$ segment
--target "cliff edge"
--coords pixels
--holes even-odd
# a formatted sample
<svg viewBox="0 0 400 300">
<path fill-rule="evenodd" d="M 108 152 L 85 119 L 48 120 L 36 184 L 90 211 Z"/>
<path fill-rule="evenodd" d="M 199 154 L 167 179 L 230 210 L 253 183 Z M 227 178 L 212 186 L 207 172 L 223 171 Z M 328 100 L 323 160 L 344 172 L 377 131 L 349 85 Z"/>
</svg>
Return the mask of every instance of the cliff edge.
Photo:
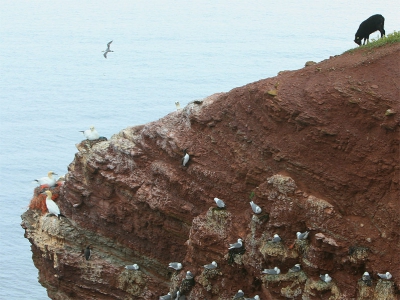
<svg viewBox="0 0 400 300">
<path fill-rule="evenodd" d="M 25 234 L 32 244 L 33 260 L 39 271 L 39 280 L 52 299 L 155 299 L 170 292 L 174 296 L 178 290 L 189 299 L 231 299 L 240 288 L 248 298 L 257 295 L 262 299 L 397 299 L 400 287 L 399 144 L 400 118 L 399 67 L 400 47 L 398 43 L 370 50 L 358 50 L 328 59 L 295 71 L 282 71 L 275 77 L 262 80 L 190 103 L 184 108 L 148 124 L 124 129 L 107 141 L 92 142 L 82 141 L 70 166 L 63 185 L 53 190 L 61 211 L 67 218 L 50 217 L 38 209 L 30 209 L 22 215 Z M 239 238 L 243 239 L 243 250 L 229 252 L 227 248 Z M 186 167 L 181 166 L 182 150 L 187 149 L 191 159 Z M 282 271 L 277 275 L 262 274 L 262 269 L 271 269 L 276 266 Z M 85 260 L 81 252 L 89 245 L 93 248 L 90 260 Z M 251 199 L 262 208 L 261 214 L 254 214 L 249 203 Z M 169 262 L 181 262 L 184 266 L 179 272 L 168 267 Z M 227 209 L 217 209 L 213 197 L 223 199 Z M 296 240 L 296 232 L 310 231 L 307 240 Z M 390 272 L 394 277 L 390 280 L 382 280 L 376 274 Z M 214 270 L 207 270 L 202 266 L 216 260 L 218 267 Z M 361 281 L 361 277 L 366 270 L 371 274 L 372 282 Z M 333 280 L 327 283 L 320 280 L 319 275 L 328 273 Z M 139 270 L 128 270 L 123 267 L 134 263 L 139 264 Z M 187 270 L 194 274 L 194 284 L 185 278 Z M 276 233 L 283 239 L 276 244 L 270 240 Z M 300 264 L 301 272 L 288 272 L 296 264 Z M 36 202 L 44 200 L 37 198 L 40 191 L 38 187 L 35 191 Z"/>
</svg>

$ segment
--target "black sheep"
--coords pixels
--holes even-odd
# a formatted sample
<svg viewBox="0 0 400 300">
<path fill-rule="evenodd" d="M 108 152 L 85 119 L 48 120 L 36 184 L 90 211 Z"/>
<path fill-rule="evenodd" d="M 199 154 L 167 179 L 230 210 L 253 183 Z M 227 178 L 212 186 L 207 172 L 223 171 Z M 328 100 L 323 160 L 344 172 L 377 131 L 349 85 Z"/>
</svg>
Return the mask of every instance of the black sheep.
<svg viewBox="0 0 400 300">
<path fill-rule="evenodd" d="M 354 42 L 361 46 L 361 42 L 364 38 L 363 46 L 364 45 L 366 40 L 369 42 L 369 35 L 374 32 L 378 30 L 380 31 L 381 35 L 381 37 L 385 35 L 384 24 L 384 20 L 385 20 L 383 16 L 379 14 L 377 14 L 370 17 L 361 23 L 355 35 L 355 39 Z"/>
</svg>

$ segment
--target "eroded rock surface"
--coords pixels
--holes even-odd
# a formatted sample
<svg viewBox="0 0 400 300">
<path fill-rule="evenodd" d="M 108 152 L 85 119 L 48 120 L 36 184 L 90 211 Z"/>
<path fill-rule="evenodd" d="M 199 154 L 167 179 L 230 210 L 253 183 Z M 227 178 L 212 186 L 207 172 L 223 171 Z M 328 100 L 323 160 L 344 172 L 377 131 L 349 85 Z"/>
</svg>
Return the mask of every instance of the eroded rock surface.
<svg viewBox="0 0 400 300">
<path fill-rule="evenodd" d="M 57 202 L 67 219 L 48 216 L 37 210 L 29 210 L 22 216 L 27 238 L 31 241 L 34 262 L 39 271 L 40 281 L 52 299 L 157 299 L 161 295 L 183 291 L 188 299 L 231 299 L 240 288 L 248 298 L 257 294 L 263 299 L 397 299 L 400 287 L 399 140 L 399 111 L 399 44 L 364 52 L 348 53 L 296 71 L 281 72 L 278 76 L 253 83 L 191 103 L 184 108 L 146 125 L 126 128 L 106 141 L 78 145 L 79 150 L 70 166 Z M 228 256 L 228 246 L 239 238 L 243 240 L 245 252 Z M 367 286 L 360 279 L 365 270 L 372 274 L 372 286 Z M 185 147 L 190 155 L 188 167 L 181 167 L 180 161 Z M 261 274 L 263 269 L 276 267 L 282 271 L 278 276 Z M 195 275 L 195 285 L 191 286 L 184 280 L 187 269 Z M 250 198 L 262 208 L 261 214 L 254 215 L 249 204 Z M 376 274 L 388 271 L 394 276 L 390 281 L 378 280 Z M 88 244 L 93 248 L 91 259 L 86 261 L 81 253 Z M 184 268 L 178 272 L 168 267 L 168 262 L 182 262 Z M 296 232 L 311 231 L 307 240 L 296 241 Z M 213 197 L 221 198 L 226 204 L 226 209 L 216 209 Z M 322 282 L 318 275 L 327 273 L 334 279 L 329 283 Z M 218 262 L 218 269 L 206 271 L 202 265 Z M 288 273 L 295 263 L 301 264 L 302 272 Z M 270 242 L 275 232 L 283 239 L 278 245 Z M 135 263 L 140 266 L 140 270 L 126 270 L 123 266 Z"/>
</svg>

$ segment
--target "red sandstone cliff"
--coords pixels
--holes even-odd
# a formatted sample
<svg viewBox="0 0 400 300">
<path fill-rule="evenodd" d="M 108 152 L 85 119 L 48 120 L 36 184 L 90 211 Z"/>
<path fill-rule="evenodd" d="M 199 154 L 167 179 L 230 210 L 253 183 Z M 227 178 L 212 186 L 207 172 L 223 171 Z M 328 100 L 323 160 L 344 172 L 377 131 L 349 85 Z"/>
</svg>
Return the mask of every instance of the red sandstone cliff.
<svg viewBox="0 0 400 300">
<path fill-rule="evenodd" d="M 230 299 L 241 288 L 248 298 L 258 294 L 261 299 L 397 299 L 400 290 L 399 143 L 400 116 L 399 77 L 400 43 L 370 51 L 360 50 L 338 56 L 299 70 L 282 72 L 276 77 L 263 80 L 191 103 L 183 109 L 146 125 L 127 128 L 106 141 L 93 144 L 82 142 L 66 177 L 57 202 L 67 219 L 48 218 L 38 210 L 29 210 L 23 216 L 23 226 L 32 245 L 34 263 L 39 270 L 40 281 L 52 299 L 155 299 L 179 288 L 188 269 L 194 274 L 196 284 L 186 291 L 186 299 Z M 233 256 L 234 262 L 229 264 L 228 246 L 239 238 L 243 239 L 246 253 Z M 254 200 L 264 211 L 259 215 L 253 215 L 249 203 L 252 191 Z M 282 270 L 280 276 L 262 275 L 261 270 L 277 266 Z M 183 151 L 186 147 L 191 157 L 188 167 L 179 166 Z M 88 244 L 93 246 L 93 254 L 89 261 L 83 260 L 82 251 Z M 296 231 L 311 231 L 306 242 L 296 242 Z M 359 280 L 366 270 L 373 276 L 372 286 L 368 286 Z M 216 272 L 204 272 L 203 266 L 214 260 L 219 264 Z M 226 210 L 215 210 L 214 196 L 223 199 L 227 206 Z M 168 262 L 182 262 L 183 268 L 179 273 L 168 268 Z M 319 281 L 319 274 L 329 273 L 333 280 L 329 285 Z M 388 271 L 394 276 L 390 281 L 378 280 L 377 274 Z M 302 265 L 302 273 L 286 273 L 296 262 Z M 282 244 L 268 242 L 276 232 L 282 237 Z M 141 267 L 139 271 L 126 270 L 123 266 L 135 263 Z"/>
</svg>

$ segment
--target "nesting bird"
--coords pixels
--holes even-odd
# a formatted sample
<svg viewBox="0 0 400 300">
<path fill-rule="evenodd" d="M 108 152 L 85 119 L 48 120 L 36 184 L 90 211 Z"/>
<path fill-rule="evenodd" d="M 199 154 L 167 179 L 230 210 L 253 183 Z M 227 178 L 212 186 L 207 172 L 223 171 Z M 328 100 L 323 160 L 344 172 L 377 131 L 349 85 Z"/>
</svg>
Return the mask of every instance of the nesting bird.
<svg viewBox="0 0 400 300">
<path fill-rule="evenodd" d="M 236 243 L 230 244 L 230 247 L 227 249 L 234 249 L 241 248 L 243 245 L 242 239 L 239 238 Z"/>
<path fill-rule="evenodd" d="M 262 212 L 260 211 L 262 211 L 260 207 L 252 201 L 250 201 L 250 204 L 252 209 L 255 214 L 258 214 Z"/>
<path fill-rule="evenodd" d="M 281 241 L 281 239 L 279 235 L 278 234 L 274 234 L 274 235 L 271 241 L 274 243 L 282 242 Z"/>
<path fill-rule="evenodd" d="M 89 260 L 91 256 L 92 252 L 91 247 L 90 249 L 90 245 L 88 245 L 84 251 L 84 255 L 86 260 Z"/>
<path fill-rule="evenodd" d="M 379 273 L 377 275 L 382 279 L 388 280 L 392 278 L 392 275 L 388 272 L 387 272 L 383 274 Z"/>
<path fill-rule="evenodd" d="M 58 206 L 52 199 L 52 192 L 48 190 L 42 193 L 47 195 L 46 200 L 46 206 L 48 210 L 49 213 L 55 215 L 59 218 L 62 216 L 62 217 L 66 217 L 64 215 L 60 213 L 60 210 Z"/>
<path fill-rule="evenodd" d="M 215 201 L 218 208 L 225 208 L 226 206 L 223 200 L 222 200 L 218 198 L 214 198 L 214 202 Z"/>
<path fill-rule="evenodd" d="M 362 280 L 366 285 L 371 286 L 372 282 L 372 280 L 369 273 L 368 272 L 364 272 L 364 274 L 362 276 Z"/>
<path fill-rule="evenodd" d="M 238 290 L 238 291 L 235 295 L 233 299 L 239 299 L 244 297 L 244 292 L 242 290 Z"/>
<path fill-rule="evenodd" d="M 303 233 L 299 232 L 297 232 L 296 235 L 298 240 L 303 240 L 307 239 L 308 235 L 309 235 L 309 231 L 307 231 Z"/>
<path fill-rule="evenodd" d="M 245 298 L 245 300 L 260 300 L 260 297 L 257 295 L 253 296 L 255 297 L 249 298 Z"/>
<path fill-rule="evenodd" d="M 280 269 L 278 267 L 274 267 L 274 269 L 265 269 L 261 272 L 264 274 L 272 275 L 276 275 L 280 274 Z"/>
<path fill-rule="evenodd" d="M 136 264 L 132 264 L 134 265 L 127 265 L 124 267 L 128 270 L 139 270 L 139 266 Z"/>
<path fill-rule="evenodd" d="M 168 295 L 161 296 L 160 295 L 159 300 L 171 300 L 172 298 L 171 293 L 166 294 Z"/>
<path fill-rule="evenodd" d="M 177 262 L 171 262 L 170 264 L 169 262 L 169 267 L 175 269 L 177 271 L 182 269 L 182 264 Z"/>
<path fill-rule="evenodd" d="M 100 137 L 97 131 L 93 125 L 87 130 L 78 132 L 82 132 L 86 139 L 89 140 L 96 140 Z"/>
<path fill-rule="evenodd" d="M 195 277 L 194 276 L 189 270 L 188 272 L 187 270 L 185 279 L 187 280 L 191 280 Z"/>
<path fill-rule="evenodd" d="M 111 42 L 107 43 L 107 49 L 101 52 L 104 52 L 103 56 L 107 59 L 107 54 L 110 52 L 115 52 L 111 50 L 110 51 L 110 46 L 113 41 L 109 41 Z"/>
<path fill-rule="evenodd" d="M 320 275 L 320 279 L 325 282 L 328 283 L 332 281 L 332 278 L 327 274 L 323 275 Z"/>
<path fill-rule="evenodd" d="M 183 151 L 184 155 L 182 159 L 182 165 L 185 166 L 186 166 L 186 165 L 189 161 L 190 157 L 188 153 L 187 154 L 187 149 L 184 149 Z"/>
<path fill-rule="evenodd" d="M 52 171 L 49 171 L 47 177 L 43 177 L 38 179 L 33 180 L 37 182 L 38 182 L 40 186 L 44 185 L 50 187 L 54 187 L 56 184 L 56 179 L 52 176 L 54 175 L 58 175 Z"/>
<path fill-rule="evenodd" d="M 204 265 L 204 268 L 210 270 L 215 269 L 217 268 L 217 264 L 214 260 L 211 264 Z"/>
<path fill-rule="evenodd" d="M 295 264 L 295 266 L 289 269 L 289 272 L 294 273 L 294 272 L 298 272 L 302 269 L 301 268 L 300 264 Z"/>
</svg>

